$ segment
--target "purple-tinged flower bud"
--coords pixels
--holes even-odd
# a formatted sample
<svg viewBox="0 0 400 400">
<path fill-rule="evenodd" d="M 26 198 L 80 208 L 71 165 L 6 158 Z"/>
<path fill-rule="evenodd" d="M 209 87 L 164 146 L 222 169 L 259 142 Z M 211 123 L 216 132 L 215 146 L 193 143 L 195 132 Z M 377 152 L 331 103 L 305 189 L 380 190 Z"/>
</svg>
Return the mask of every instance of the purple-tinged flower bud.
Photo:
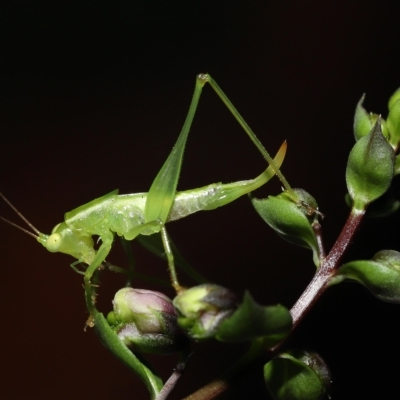
<svg viewBox="0 0 400 400">
<path fill-rule="evenodd" d="M 174 305 L 179 312 L 178 323 L 193 339 L 204 339 L 212 337 L 216 334 L 220 323 L 227 317 L 231 315 L 236 308 L 236 296 L 229 290 L 223 287 L 213 284 L 203 284 L 183 291 L 177 295 L 173 301 Z"/>
<path fill-rule="evenodd" d="M 185 341 L 185 337 L 178 327 L 177 320 L 177 313 L 170 299 L 162 293 L 143 289 L 124 288 L 118 291 L 115 296 L 113 301 L 114 311 L 110 312 L 107 318 L 110 324 L 117 334 L 120 339 L 130 348 L 137 349 L 147 353 L 168 354 L 179 350 Z"/>
</svg>

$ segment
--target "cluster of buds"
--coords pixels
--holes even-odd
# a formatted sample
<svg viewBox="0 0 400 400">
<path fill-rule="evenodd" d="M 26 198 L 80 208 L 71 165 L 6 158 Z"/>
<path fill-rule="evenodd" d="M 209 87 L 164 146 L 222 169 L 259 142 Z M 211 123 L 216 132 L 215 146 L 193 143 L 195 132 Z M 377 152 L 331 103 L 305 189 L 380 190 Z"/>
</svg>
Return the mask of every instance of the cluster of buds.
<svg viewBox="0 0 400 400">
<path fill-rule="evenodd" d="M 209 339 L 213 338 L 225 342 L 241 342 L 253 339 L 257 337 L 263 337 L 266 343 L 271 347 L 284 338 L 290 331 L 292 320 L 289 311 L 280 305 L 265 307 L 256 303 L 247 292 L 239 305 L 237 298 L 233 292 L 226 288 L 213 284 L 203 284 L 181 291 L 172 301 L 162 293 L 141 289 L 126 288 L 119 290 L 116 294 L 113 302 L 114 310 L 108 314 L 107 320 L 112 329 L 123 343 L 134 351 L 139 350 L 147 353 L 166 354 L 188 350 L 188 337 L 197 340 Z"/>
</svg>

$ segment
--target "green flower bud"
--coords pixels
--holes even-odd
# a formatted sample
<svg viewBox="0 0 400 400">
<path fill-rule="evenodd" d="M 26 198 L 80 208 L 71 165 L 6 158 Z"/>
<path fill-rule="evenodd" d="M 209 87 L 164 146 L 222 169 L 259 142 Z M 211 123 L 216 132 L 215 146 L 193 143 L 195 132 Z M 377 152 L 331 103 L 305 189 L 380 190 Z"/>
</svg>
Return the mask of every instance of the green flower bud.
<svg viewBox="0 0 400 400">
<path fill-rule="evenodd" d="M 236 308 L 236 296 L 229 290 L 223 287 L 213 284 L 203 284 L 183 291 L 177 295 L 173 301 L 173 304 L 179 313 L 178 322 L 179 326 L 183 328 L 191 338 L 199 340 L 213 337 L 217 331 L 219 326 L 224 319 L 230 315 Z"/>
<path fill-rule="evenodd" d="M 299 203 L 295 203 L 286 191 L 276 196 L 270 196 L 266 199 L 252 199 L 253 206 L 267 224 L 277 232 L 279 236 L 291 243 L 310 248 L 313 252 L 314 263 L 319 266 L 318 245 L 316 236 L 312 226 L 318 213 L 318 206 L 316 200 L 308 193 L 302 189 L 293 189 L 299 199 Z"/>
<path fill-rule="evenodd" d="M 387 130 L 386 121 L 377 114 L 373 113 L 368 113 L 362 105 L 365 99 L 365 93 L 361 98 L 357 104 L 354 117 L 353 130 L 356 141 L 365 136 L 369 133 L 378 120 L 380 118 L 381 129 L 384 136 L 387 137 L 388 135 Z"/>
<path fill-rule="evenodd" d="M 364 211 L 369 204 L 384 194 L 390 186 L 393 175 L 395 158 L 393 149 L 382 135 L 379 120 L 368 135 L 361 138 L 352 149 L 349 156 L 346 172 L 346 181 L 349 193 L 353 201 L 354 207 L 357 210 Z"/>
<path fill-rule="evenodd" d="M 372 260 L 360 260 L 347 263 L 340 267 L 335 277 L 332 279 L 331 284 L 339 283 L 345 279 L 353 280 L 360 283 L 370 290 L 373 295 L 382 301 L 400 304 L 400 253 L 393 250 L 382 250 L 375 254 Z"/>
<path fill-rule="evenodd" d="M 162 293 L 143 289 L 123 288 L 116 293 L 113 301 L 114 311 L 110 312 L 107 318 L 108 322 L 125 345 L 131 348 L 140 350 L 147 353 L 166 354 L 172 353 L 179 350 L 184 341 L 183 335 L 177 324 L 177 313 L 170 299 Z"/>
<path fill-rule="evenodd" d="M 276 357 L 266 364 L 264 368 L 264 378 L 268 389 L 275 400 L 322 400 L 327 396 L 331 383 L 331 374 L 324 360 L 316 353 L 296 350 L 292 350 Z"/>
</svg>

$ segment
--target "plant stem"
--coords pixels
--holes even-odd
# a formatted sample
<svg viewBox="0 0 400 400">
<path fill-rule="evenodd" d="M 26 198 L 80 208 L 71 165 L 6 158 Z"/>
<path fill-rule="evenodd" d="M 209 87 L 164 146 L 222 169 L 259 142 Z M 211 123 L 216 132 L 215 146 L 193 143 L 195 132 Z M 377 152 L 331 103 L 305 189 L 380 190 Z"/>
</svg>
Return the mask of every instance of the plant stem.
<svg viewBox="0 0 400 400">
<path fill-rule="evenodd" d="M 328 287 L 329 280 L 334 273 L 339 267 L 340 263 L 360 224 L 365 213 L 358 210 L 353 209 L 350 214 L 337 240 L 326 258 L 322 260 L 320 267 L 307 287 L 290 311 L 293 319 L 293 323 L 292 332 Z"/>
<path fill-rule="evenodd" d="M 182 375 L 186 366 L 186 364 L 188 357 L 186 356 L 184 360 L 178 364 L 174 371 L 170 377 L 165 383 L 159 394 L 157 396 L 155 400 L 166 400 L 169 395 Z"/>
<path fill-rule="evenodd" d="M 322 260 L 326 258 L 325 250 L 322 237 L 322 229 L 320 224 L 318 220 L 317 220 L 312 224 L 312 228 L 315 234 L 317 240 L 318 250 L 319 259 Z"/>
<path fill-rule="evenodd" d="M 334 245 L 328 255 L 321 260 L 321 264 L 313 278 L 300 297 L 290 311 L 293 320 L 292 333 L 317 301 L 329 286 L 329 281 L 339 267 L 342 259 L 356 233 L 365 214 L 365 211 L 352 209 L 346 222 Z M 189 400 L 211 400 L 216 398 L 221 394 L 232 387 L 237 379 L 234 375 L 228 377 L 214 380 L 189 396 L 184 399 Z M 284 341 L 268 351 L 270 358 L 280 349 Z M 323 249 L 322 241 L 320 241 L 320 249 Z M 261 355 L 259 353 L 256 357 L 249 361 L 249 362 Z"/>
</svg>

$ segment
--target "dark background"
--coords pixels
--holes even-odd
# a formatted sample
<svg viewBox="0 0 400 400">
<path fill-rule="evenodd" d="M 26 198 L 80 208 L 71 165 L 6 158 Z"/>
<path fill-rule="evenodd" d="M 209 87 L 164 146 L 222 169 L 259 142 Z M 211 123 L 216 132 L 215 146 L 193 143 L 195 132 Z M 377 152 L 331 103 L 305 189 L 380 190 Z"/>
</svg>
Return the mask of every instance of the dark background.
<svg viewBox="0 0 400 400">
<path fill-rule="evenodd" d="M 344 174 L 348 153 L 353 143 L 352 120 L 357 100 L 366 92 L 365 108 L 386 115 L 388 98 L 399 85 L 399 44 L 398 15 L 389 1 L 271 1 L 166 2 L 162 1 L 76 2 L 10 2 L 0 8 L 1 191 L 41 230 L 47 233 L 63 218 L 64 213 L 118 187 L 121 193 L 146 192 L 177 138 L 188 109 L 197 73 L 208 72 L 213 76 L 272 154 L 286 138 L 289 147 L 283 170 L 292 185 L 312 192 L 325 216 L 323 224 L 327 249 L 331 247 L 347 216 Z M 0 333 L 2 382 L 0 397 L 7 399 L 47 398 L 68 399 L 147 399 L 142 383 L 102 348 L 93 331 L 82 332 L 87 315 L 83 300 L 82 279 L 67 266 L 73 261 L 65 255 L 52 254 L 15 229 L 2 224 L 0 232 L 2 328 Z M 256 215 L 246 197 L 220 210 L 198 214 L 169 225 L 169 232 L 187 259 L 210 279 L 241 294 L 248 288 L 259 303 L 293 305 L 315 272 L 309 251 L 284 243 Z M 332 288 L 297 330 L 290 345 L 318 350 L 332 369 L 334 384 L 333 399 L 388 398 L 397 387 L 400 351 L 398 344 L 398 306 L 378 302 L 361 286 L 345 284 Z M 188 143 L 179 186 L 180 191 L 212 183 L 254 178 L 265 168 L 265 162 L 213 92 L 206 86 Z M 195 345 L 195 352 L 185 375 L 171 399 L 182 398 L 212 379 L 235 359 L 236 347 L 211 342 Z M 400 249 L 396 232 L 399 216 L 364 224 L 348 258 L 369 258 L 381 248 Z M 166 264 L 135 245 L 139 270 L 166 278 Z M 113 294 L 123 283 L 122 278 L 111 275 L 102 289 L 101 308 L 107 312 Z M 266 398 L 262 385 L 252 382 L 239 389 L 229 398 Z M 153 357 L 167 377 L 174 365 L 175 357 Z M 280 185 L 277 181 L 257 192 L 257 196 L 280 193 Z M 124 266 L 125 259 L 116 241 L 110 260 Z M 0 214 L 19 223 L 18 219 L 4 203 Z M 183 284 L 192 284 L 181 274 Z M 138 286 L 154 287 L 138 281 Z"/>
</svg>

